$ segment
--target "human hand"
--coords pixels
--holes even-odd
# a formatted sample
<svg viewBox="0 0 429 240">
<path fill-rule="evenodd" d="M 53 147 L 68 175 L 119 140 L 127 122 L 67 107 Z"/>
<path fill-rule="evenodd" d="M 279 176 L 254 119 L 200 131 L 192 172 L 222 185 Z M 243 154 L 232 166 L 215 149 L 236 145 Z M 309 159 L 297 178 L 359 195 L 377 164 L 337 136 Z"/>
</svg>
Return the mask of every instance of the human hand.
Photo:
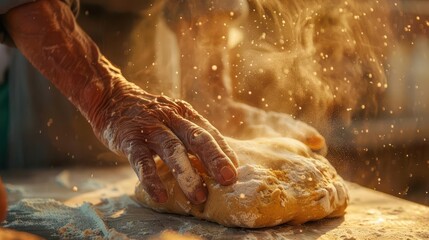
<svg viewBox="0 0 429 240">
<path fill-rule="evenodd" d="M 168 165 L 185 195 L 192 203 L 197 204 L 205 202 L 207 195 L 207 190 L 202 180 L 189 161 L 187 153 L 195 154 L 204 165 L 208 173 L 222 185 L 229 185 L 235 182 L 237 175 L 235 167 L 237 163 L 237 158 L 234 152 L 228 145 L 221 134 L 205 119 L 200 115 L 187 103 L 181 100 L 176 100 L 163 96 L 157 96 L 149 94 L 133 84 L 124 80 L 117 82 L 103 102 L 87 115 L 93 127 L 94 131 L 101 141 L 114 152 L 124 154 L 128 159 L 131 165 L 148 194 L 152 197 L 154 201 L 162 203 L 167 201 L 168 195 L 158 175 L 153 155 L 157 155 Z"/>
</svg>

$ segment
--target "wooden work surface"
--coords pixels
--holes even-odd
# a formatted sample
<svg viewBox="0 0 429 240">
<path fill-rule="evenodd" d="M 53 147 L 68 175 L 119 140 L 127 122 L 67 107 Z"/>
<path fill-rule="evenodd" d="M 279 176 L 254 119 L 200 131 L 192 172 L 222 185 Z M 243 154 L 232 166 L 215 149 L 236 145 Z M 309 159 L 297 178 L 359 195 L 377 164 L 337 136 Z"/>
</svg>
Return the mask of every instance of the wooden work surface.
<svg viewBox="0 0 429 240">
<path fill-rule="evenodd" d="M 429 208 L 423 206 L 362 187 L 352 183 L 348 183 L 351 197 L 347 213 L 343 218 L 327 219 L 298 226 L 284 225 L 272 228 L 252 230 L 233 228 L 228 228 L 212 223 L 189 217 L 167 214 L 161 214 L 141 207 L 132 200 L 132 195 L 136 181 L 134 174 L 128 166 L 122 166 L 113 168 L 89 169 L 64 169 L 36 170 L 24 172 L 4 172 L 0 173 L 6 185 L 9 195 L 9 215 L 3 226 L 13 229 L 30 232 L 50 239 L 61 238 L 66 236 L 79 238 L 83 236 L 90 239 L 98 236 L 109 237 L 141 239 L 148 238 L 168 229 L 180 232 L 188 232 L 209 239 L 362 239 L 429 239 Z M 77 237 L 80 231 L 83 235 Z"/>
</svg>

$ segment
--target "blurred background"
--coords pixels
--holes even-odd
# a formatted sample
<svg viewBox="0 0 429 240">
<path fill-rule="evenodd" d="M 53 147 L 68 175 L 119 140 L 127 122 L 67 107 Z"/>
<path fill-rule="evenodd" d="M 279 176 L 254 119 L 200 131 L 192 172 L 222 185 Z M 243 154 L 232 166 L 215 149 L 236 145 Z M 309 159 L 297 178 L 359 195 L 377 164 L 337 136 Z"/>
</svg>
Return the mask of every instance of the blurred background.
<svg viewBox="0 0 429 240">
<path fill-rule="evenodd" d="M 376 115 L 368 118 L 355 118 L 350 126 L 337 128 L 329 138 L 331 143 L 330 153 L 336 161 L 335 165 L 345 178 L 371 188 L 403 198 L 424 204 L 429 205 L 429 80 L 429 1 L 423 0 L 406 0 L 397 2 L 399 8 L 392 8 L 389 21 L 393 34 L 395 43 L 389 54 L 387 77 L 388 87 L 379 100 L 379 109 Z"/>
</svg>

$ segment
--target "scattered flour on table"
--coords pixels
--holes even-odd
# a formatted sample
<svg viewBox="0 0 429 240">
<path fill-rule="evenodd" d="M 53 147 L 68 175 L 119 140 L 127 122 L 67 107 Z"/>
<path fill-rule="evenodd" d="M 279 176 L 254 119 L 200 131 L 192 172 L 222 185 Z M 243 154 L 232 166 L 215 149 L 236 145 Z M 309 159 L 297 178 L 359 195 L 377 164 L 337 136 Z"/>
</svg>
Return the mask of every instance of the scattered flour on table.
<svg viewBox="0 0 429 240">
<path fill-rule="evenodd" d="M 229 229 L 220 225 L 208 224 L 207 223 L 203 224 L 189 223 L 184 223 L 178 230 L 179 233 L 186 234 L 184 233 L 194 234 L 203 237 L 209 238 L 213 238 L 213 236 L 220 236 L 227 231 Z"/>
<path fill-rule="evenodd" d="M 58 201 L 51 199 L 23 199 L 9 207 L 9 214 L 8 221 L 2 226 L 14 229 L 22 229 L 23 225 L 27 229 L 31 230 L 38 229 L 43 229 L 47 232 L 57 232 L 52 236 L 64 239 L 130 239 L 125 235 L 118 232 L 114 229 L 108 227 L 103 219 L 103 214 L 93 205 L 89 203 L 84 203 L 75 207 L 69 207 Z M 111 208 L 115 205 L 110 204 Z M 112 208 L 111 212 L 115 211 Z M 110 206 L 103 206 L 107 208 Z"/>
<path fill-rule="evenodd" d="M 67 170 L 63 170 L 65 171 L 61 171 L 55 178 L 55 181 L 58 185 L 63 187 L 67 189 L 86 190 L 97 190 L 102 188 L 106 186 L 104 183 L 96 179 L 90 178 L 85 178 L 83 182 L 82 179 L 76 180 L 72 179 L 71 172 Z"/>
</svg>

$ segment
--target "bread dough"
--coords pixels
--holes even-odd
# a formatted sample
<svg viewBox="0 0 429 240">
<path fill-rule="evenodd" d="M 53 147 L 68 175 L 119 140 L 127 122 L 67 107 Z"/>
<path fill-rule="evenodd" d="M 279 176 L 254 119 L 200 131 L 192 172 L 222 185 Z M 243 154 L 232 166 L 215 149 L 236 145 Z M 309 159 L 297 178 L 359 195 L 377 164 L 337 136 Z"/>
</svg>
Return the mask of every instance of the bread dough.
<svg viewBox="0 0 429 240">
<path fill-rule="evenodd" d="M 187 215 L 191 215 L 227 226 L 253 228 L 257 228 L 273 226 L 288 222 L 298 224 L 327 217 L 335 217 L 343 215 L 348 202 L 348 192 L 342 179 L 336 172 L 327 159 L 314 153 L 304 144 L 296 140 L 288 138 L 279 138 L 244 140 L 228 139 L 227 141 L 237 154 L 239 159 L 238 176 L 238 182 L 230 186 L 222 186 L 208 176 L 199 162 L 195 157 L 191 158 L 192 163 L 199 171 L 207 185 L 209 194 L 205 204 L 197 205 L 190 204 L 183 193 L 166 165 L 158 159 L 157 162 L 158 172 L 169 194 L 168 202 L 163 204 L 155 203 L 144 190 L 141 184 L 136 184 L 135 197 L 141 204 L 157 211 Z"/>
</svg>

